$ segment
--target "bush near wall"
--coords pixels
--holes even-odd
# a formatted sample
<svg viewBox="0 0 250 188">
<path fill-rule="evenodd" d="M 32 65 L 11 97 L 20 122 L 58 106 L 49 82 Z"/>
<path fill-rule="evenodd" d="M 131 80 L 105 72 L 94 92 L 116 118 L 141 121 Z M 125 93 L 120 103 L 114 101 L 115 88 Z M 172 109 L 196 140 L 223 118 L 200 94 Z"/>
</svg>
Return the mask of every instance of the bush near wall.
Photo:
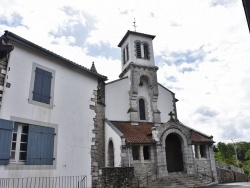
<svg viewBox="0 0 250 188">
<path fill-rule="evenodd" d="M 217 168 L 215 169 L 217 169 L 218 179 L 219 183 L 223 183 L 238 182 L 247 182 L 249 179 L 248 175 L 241 173 L 225 169 Z"/>
</svg>

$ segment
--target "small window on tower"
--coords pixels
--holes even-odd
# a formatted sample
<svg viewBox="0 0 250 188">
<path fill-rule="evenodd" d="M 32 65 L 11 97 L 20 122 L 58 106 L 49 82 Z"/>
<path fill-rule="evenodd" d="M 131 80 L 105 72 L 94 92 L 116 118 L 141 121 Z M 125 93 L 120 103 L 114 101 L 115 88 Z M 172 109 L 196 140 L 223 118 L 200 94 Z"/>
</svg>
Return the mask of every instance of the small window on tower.
<svg viewBox="0 0 250 188">
<path fill-rule="evenodd" d="M 129 59 L 129 48 L 127 44 L 126 46 L 126 61 L 130 60 Z"/>
<path fill-rule="evenodd" d="M 123 64 L 127 63 L 126 62 L 126 58 L 125 60 L 126 56 L 125 53 L 125 49 L 123 49 L 123 55 L 122 53 L 123 57 Z"/>
<path fill-rule="evenodd" d="M 141 58 L 142 57 L 141 52 L 141 43 L 140 42 L 136 42 L 136 56 L 137 58 Z"/>
<path fill-rule="evenodd" d="M 144 53 L 144 57 L 145 59 L 149 59 L 149 48 L 147 43 L 144 43 L 143 46 Z"/>
</svg>

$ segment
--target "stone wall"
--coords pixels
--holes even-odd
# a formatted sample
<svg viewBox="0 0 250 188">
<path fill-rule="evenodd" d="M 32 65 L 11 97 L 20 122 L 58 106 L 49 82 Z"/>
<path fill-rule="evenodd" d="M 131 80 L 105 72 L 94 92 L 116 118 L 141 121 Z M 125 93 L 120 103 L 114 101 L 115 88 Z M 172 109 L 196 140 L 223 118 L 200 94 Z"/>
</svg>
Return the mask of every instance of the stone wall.
<svg viewBox="0 0 250 188">
<path fill-rule="evenodd" d="M 137 162 L 139 163 L 134 163 L 133 165 L 135 173 L 139 178 L 139 179 L 143 179 L 147 176 L 147 172 L 149 176 L 150 175 L 154 173 L 155 173 L 157 172 L 153 170 L 156 169 L 155 166 L 155 164 L 153 163 L 141 163 Z"/>
<path fill-rule="evenodd" d="M 96 115 L 94 119 L 94 127 L 92 131 L 93 132 L 93 136 L 92 140 L 93 144 L 91 146 L 91 167 L 92 183 L 92 187 L 94 188 L 101 187 L 100 182 L 99 175 L 98 177 L 99 169 L 104 167 L 105 165 L 105 153 L 104 128 L 105 108 L 105 83 L 101 81 L 98 81 L 98 87 L 96 91 L 94 91 L 94 98 L 91 98 L 92 101 L 95 102 L 95 105 L 91 105 L 90 108 L 91 109 L 95 111 Z"/>
<path fill-rule="evenodd" d="M 230 170 L 218 168 L 215 169 L 217 169 L 218 179 L 219 183 L 223 183 L 238 182 L 244 182 L 248 181 L 248 177 L 247 175 L 242 173 L 236 172 Z"/>
<path fill-rule="evenodd" d="M 202 159 L 195 159 L 197 158 L 194 159 L 195 165 L 195 172 L 198 172 L 209 176 L 212 177 L 211 168 L 211 162 L 210 160 Z"/>
<path fill-rule="evenodd" d="M 101 187 L 104 188 L 129 188 L 133 187 L 134 179 L 134 168 L 132 167 L 109 167 L 105 168 L 102 168 L 100 171 L 99 178 L 101 183 Z"/>
</svg>

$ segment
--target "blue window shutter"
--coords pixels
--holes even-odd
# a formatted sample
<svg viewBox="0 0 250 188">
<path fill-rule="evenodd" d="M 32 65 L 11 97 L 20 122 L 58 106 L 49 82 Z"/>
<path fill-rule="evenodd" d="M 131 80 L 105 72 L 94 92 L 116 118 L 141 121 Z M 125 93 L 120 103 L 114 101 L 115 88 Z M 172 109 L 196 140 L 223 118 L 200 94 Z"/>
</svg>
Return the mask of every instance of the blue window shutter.
<svg viewBox="0 0 250 188">
<path fill-rule="evenodd" d="M 52 73 L 47 71 L 44 71 L 43 78 L 42 93 L 41 103 L 42 102 L 48 104 L 50 104 L 50 100 L 51 96 L 50 97 L 51 91 L 51 87 Z"/>
<path fill-rule="evenodd" d="M 13 125 L 13 121 L 6 120 L 0 119 L 0 165 L 9 164 L 10 156 L 11 145 L 12 137 Z"/>
<path fill-rule="evenodd" d="M 54 128 L 45 127 L 33 125 L 29 125 L 28 142 L 27 154 L 26 163 L 28 165 L 53 165 L 53 160 L 54 142 L 54 138 L 55 132 Z"/>
<path fill-rule="evenodd" d="M 38 101 L 41 102 L 42 94 L 43 77 L 43 70 L 39 68 L 36 68 L 35 73 L 34 89 L 33 90 L 33 99 L 34 101 Z"/>
<path fill-rule="evenodd" d="M 44 70 L 37 67 L 36 68 L 35 73 L 35 77 L 33 93 L 33 100 L 36 101 L 48 104 L 50 104 L 50 100 L 51 96 L 50 97 L 51 91 L 51 87 L 52 73 Z"/>
</svg>

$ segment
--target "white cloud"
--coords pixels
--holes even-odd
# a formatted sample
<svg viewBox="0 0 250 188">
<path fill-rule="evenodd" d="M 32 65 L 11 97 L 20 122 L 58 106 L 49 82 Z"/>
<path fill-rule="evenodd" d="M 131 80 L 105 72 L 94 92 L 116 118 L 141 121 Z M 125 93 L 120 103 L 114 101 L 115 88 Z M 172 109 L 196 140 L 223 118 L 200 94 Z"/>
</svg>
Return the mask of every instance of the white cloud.
<svg viewBox="0 0 250 188">
<path fill-rule="evenodd" d="M 117 79 L 121 71 L 120 62 L 117 55 L 117 45 L 127 30 L 133 30 L 133 21 L 136 17 L 137 31 L 154 35 L 154 51 L 159 68 L 158 73 L 158 81 L 176 93 L 177 98 L 181 101 L 177 102 L 178 117 L 183 123 L 214 136 L 215 141 L 227 141 L 228 139 L 240 137 L 241 140 L 249 141 L 250 127 L 249 113 L 250 105 L 250 57 L 249 53 L 250 49 L 249 34 L 243 8 L 241 1 L 231 0 L 194 0 L 190 1 L 176 0 L 162 0 L 156 1 L 150 0 L 146 2 L 142 0 L 123 0 L 119 1 L 113 0 L 104 1 L 94 0 L 77 0 L 73 1 L 59 0 L 52 1 L 4 0 L 0 2 L 0 16 L 6 18 L 9 24 L 0 21 L 0 34 L 5 30 L 9 30 L 33 42 L 86 67 L 90 68 L 93 60 L 99 73 L 106 75 L 112 80 Z M 20 15 L 19 20 L 14 18 L 13 15 Z"/>
</svg>

